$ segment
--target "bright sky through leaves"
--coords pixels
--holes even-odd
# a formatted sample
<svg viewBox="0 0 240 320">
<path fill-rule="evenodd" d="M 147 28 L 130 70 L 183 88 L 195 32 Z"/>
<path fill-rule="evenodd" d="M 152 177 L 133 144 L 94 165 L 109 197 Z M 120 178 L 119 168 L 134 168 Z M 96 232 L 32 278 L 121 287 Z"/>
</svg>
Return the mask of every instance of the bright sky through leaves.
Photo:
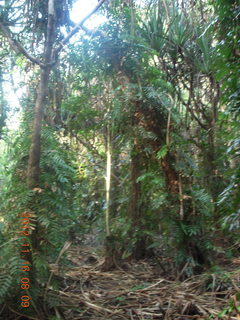
<svg viewBox="0 0 240 320">
<path fill-rule="evenodd" d="M 98 2 L 97 0 L 77 0 L 73 6 L 72 12 L 71 12 L 70 16 L 73 22 L 77 23 L 79 22 L 88 14 L 97 6 Z M 102 23 L 107 19 L 97 13 L 95 13 L 93 17 L 92 17 L 85 23 L 89 28 L 93 28 L 96 27 Z"/>
</svg>

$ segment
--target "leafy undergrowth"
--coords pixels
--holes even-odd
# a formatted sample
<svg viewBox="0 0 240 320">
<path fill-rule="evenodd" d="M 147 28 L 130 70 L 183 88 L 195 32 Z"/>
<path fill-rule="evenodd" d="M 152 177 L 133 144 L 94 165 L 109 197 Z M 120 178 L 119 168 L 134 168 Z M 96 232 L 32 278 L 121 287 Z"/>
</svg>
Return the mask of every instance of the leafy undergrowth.
<svg viewBox="0 0 240 320">
<path fill-rule="evenodd" d="M 142 320 L 148 319 L 179 320 L 195 319 L 204 320 L 228 320 L 240 320 L 240 259 L 235 259 L 228 265 L 227 270 L 216 269 L 214 273 L 207 273 L 190 278 L 182 282 L 169 280 L 165 277 L 159 276 L 160 272 L 154 265 L 146 261 L 135 263 L 128 263 L 116 270 L 109 272 L 102 272 L 103 259 L 93 252 L 92 248 L 82 247 L 72 247 L 68 253 L 68 257 L 74 266 L 61 271 L 53 268 L 53 272 L 62 278 L 63 285 L 59 293 L 61 303 L 58 308 L 54 309 L 66 319 L 86 320 L 90 319 L 119 320 L 117 319 Z"/>
</svg>

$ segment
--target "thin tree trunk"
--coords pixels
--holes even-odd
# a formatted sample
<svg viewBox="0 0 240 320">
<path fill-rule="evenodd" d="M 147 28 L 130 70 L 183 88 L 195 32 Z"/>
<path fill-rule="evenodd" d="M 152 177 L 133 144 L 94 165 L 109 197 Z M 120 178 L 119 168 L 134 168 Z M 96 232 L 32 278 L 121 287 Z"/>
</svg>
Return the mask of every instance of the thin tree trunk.
<svg viewBox="0 0 240 320">
<path fill-rule="evenodd" d="M 144 222 L 144 214 L 145 216 L 144 208 L 146 208 L 146 204 L 144 203 L 143 194 L 141 189 L 141 182 L 137 180 L 141 174 L 141 170 L 144 165 L 143 159 L 144 155 L 141 151 L 142 147 L 138 145 L 136 137 L 134 139 L 134 144 L 131 156 L 131 164 L 130 168 L 131 172 L 130 181 L 131 185 L 130 186 L 130 192 L 129 213 L 129 217 L 131 220 L 131 227 L 130 231 L 132 237 L 136 238 L 136 243 L 135 241 L 134 247 L 132 251 L 132 257 L 138 260 L 146 257 L 150 252 L 147 247 L 149 240 L 147 236 L 141 232 L 145 229 Z"/>
<path fill-rule="evenodd" d="M 175 157 L 174 157 L 168 152 L 164 158 L 162 159 L 161 160 L 161 166 L 163 171 L 165 175 L 166 183 L 168 190 L 171 194 L 178 194 L 179 192 L 179 182 L 178 173 L 173 166 L 174 162 L 176 161 Z"/>
<path fill-rule="evenodd" d="M 106 233 L 105 246 L 105 259 L 103 267 L 103 271 L 108 271 L 115 267 L 115 260 L 116 248 L 115 244 L 116 240 L 114 236 L 114 235 L 111 234 L 110 229 L 110 208 L 111 180 L 111 170 L 112 166 L 111 145 L 111 136 L 110 125 L 108 125 L 107 128 L 107 142 L 106 153 L 107 157 L 106 174 L 106 201 L 105 222 Z"/>
<path fill-rule="evenodd" d="M 142 247 L 141 239 L 138 238 L 139 236 L 139 231 L 141 228 L 141 207 L 140 203 L 141 199 L 141 187 L 140 182 L 136 181 L 140 175 L 140 166 L 141 168 L 140 160 L 140 156 L 137 149 L 136 141 L 134 141 L 134 145 L 131 157 L 131 193 L 129 207 L 129 216 L 131 220 L 131 225 L 132 223 L 131 230 L 132 234 L 137 233 L 137 242 L 136 240 L 135 246 L 133 250 L 133 255 L 132 253 L 133 258 L 139 259 L 145 255 L 145 252 L 144 243 Z"/>
<path fill-rule="evenodd" d="M 141 217 L 140 207 L 141 191 L 140 184 L 137 180 L 140 175 L 140 156 L 137 149 L 136 142 L 137 141 L 134 141 L 134 145 L 131 157 L 131 196 L 129 208 L 129 215 L 134 225 L 134 227 L 138 227 L 139 221 Z"/>
<path fill-rule="evenodd" d="M 46 68 L 41 70 L 41 75 L 40 82 L 37 94 L 37 98 L 36 100 L 34 117 L 32 129 L 32 140 L 29 154 L 29 158 L 27 178 L 27 183 L 29 188 L 31 189 L 39 185 L 40 169 L 40 165 L 41 143 L 41 132 L 42 122 L 44 111 L 44 106 L 46 98 L 48 88 L 50 69 Z"/>
<path fill-rule="evenodd" d="M 110 209 L 110 198 L 111 180 L 111 165 L 112 167 L 111 160 L 111 135 L 109 125 L 107 128 L 107 149 L 106 151 L 107 155 L 107 159 L 106 178 L 106 212 L 105 216 L 106 230 L 106 234 L 108 238 L 110 235 L 110 225 L 109 221 Z"/>
</svg>

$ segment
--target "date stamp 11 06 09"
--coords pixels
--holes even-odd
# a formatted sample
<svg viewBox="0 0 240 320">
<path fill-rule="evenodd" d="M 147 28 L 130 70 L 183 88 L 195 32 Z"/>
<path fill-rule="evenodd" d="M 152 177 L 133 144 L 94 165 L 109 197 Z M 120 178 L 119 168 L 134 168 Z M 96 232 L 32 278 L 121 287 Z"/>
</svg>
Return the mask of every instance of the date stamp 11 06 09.
<svg viewBox="0 0 240 320">
<path fill-rule="evenodd" d="M 21 274 L 20 280 L 21 296 L 21 307 L 26 308 L 30 307 L 30 301 L 31 299 L 29 295 L 29 291 L 31 284 L 30 285 L 30 280 L 29 273 L 30 275 L 31 265 L 29 260 L 29 255 L 31 251 L 29 238 L 30 234 L 30 218 L 31 214 L 28 212 L 24 212 L 22 213 L 21 214 L 20 220 L 21 226 L 20 235 L 22 238 L 21 249 L 21 264 L 20 268 Z"/>
</svg>

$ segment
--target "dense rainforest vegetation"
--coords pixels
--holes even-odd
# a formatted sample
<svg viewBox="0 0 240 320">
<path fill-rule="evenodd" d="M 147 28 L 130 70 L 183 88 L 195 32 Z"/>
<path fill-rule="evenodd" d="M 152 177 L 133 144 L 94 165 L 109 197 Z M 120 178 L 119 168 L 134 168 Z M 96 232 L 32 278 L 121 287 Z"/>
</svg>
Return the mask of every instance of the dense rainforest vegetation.
<svg viewBox="0 0 240 320">
<path fill-rule="evenodd" d="M 240 54 L 240 0 L 148 0 L 144 1 L 124 0 L 95 1 L 96 8 L 77 24 L 70 19 L 74 0 L 5 0 L 0 3 L 0 192 L 0 319 L 174 319 L 240 319 L 240 291 L 239 264 L 240 242 L 240 86 L 239 78 Z M 116 310 L 111 313 L 110 302 L 99 304 L 97 298 L 83 292 L 91 284 L 92 274 L 79 284 L 79 291 L 64 277 L 74 265 L 74 260 L 86 246 L 93 248 L 87 260 L 97 263 L 98 279 L 123 270 L 122 279 L 134 268 L 148 264 L 158 270 L 155 279 L 163 278 L 176 285 L 168 289 L 158 289 L 149 282 L 129 290 L 141 294 L 154 286 L 156 295 L 170 292 L 164 301 L 187 281 L 205 275 L 205 288 L 214 306 L 213 292 L 218 291 L 225 302 L 217 314 L 188 303 L 178 315 L 170 315 L 171 305 L 158 300 L 158 312 L 134 312 L 128 304 L 123 315 L 117 312 L 128 297 L 115 295 Z M 67 287 L 79 297 L 80 306 L 66 303 Z M 20 109 L 8 97 L 15 94 L 19 95 Z M 96 27 L 90 27 L 98 16 L 104 21 Z M 134 269 L 136 274 L 146 275 L 148 271 L 141 272 Z M 89 309 L 93 309 L 95 313 L 91 316 Z M 83 276 L 79 270 L 79 282 Z M 115 280 L 109 276 L 108 283 Z M 230 286 L 233 291 L 227 295 Z"/>
</svg>

